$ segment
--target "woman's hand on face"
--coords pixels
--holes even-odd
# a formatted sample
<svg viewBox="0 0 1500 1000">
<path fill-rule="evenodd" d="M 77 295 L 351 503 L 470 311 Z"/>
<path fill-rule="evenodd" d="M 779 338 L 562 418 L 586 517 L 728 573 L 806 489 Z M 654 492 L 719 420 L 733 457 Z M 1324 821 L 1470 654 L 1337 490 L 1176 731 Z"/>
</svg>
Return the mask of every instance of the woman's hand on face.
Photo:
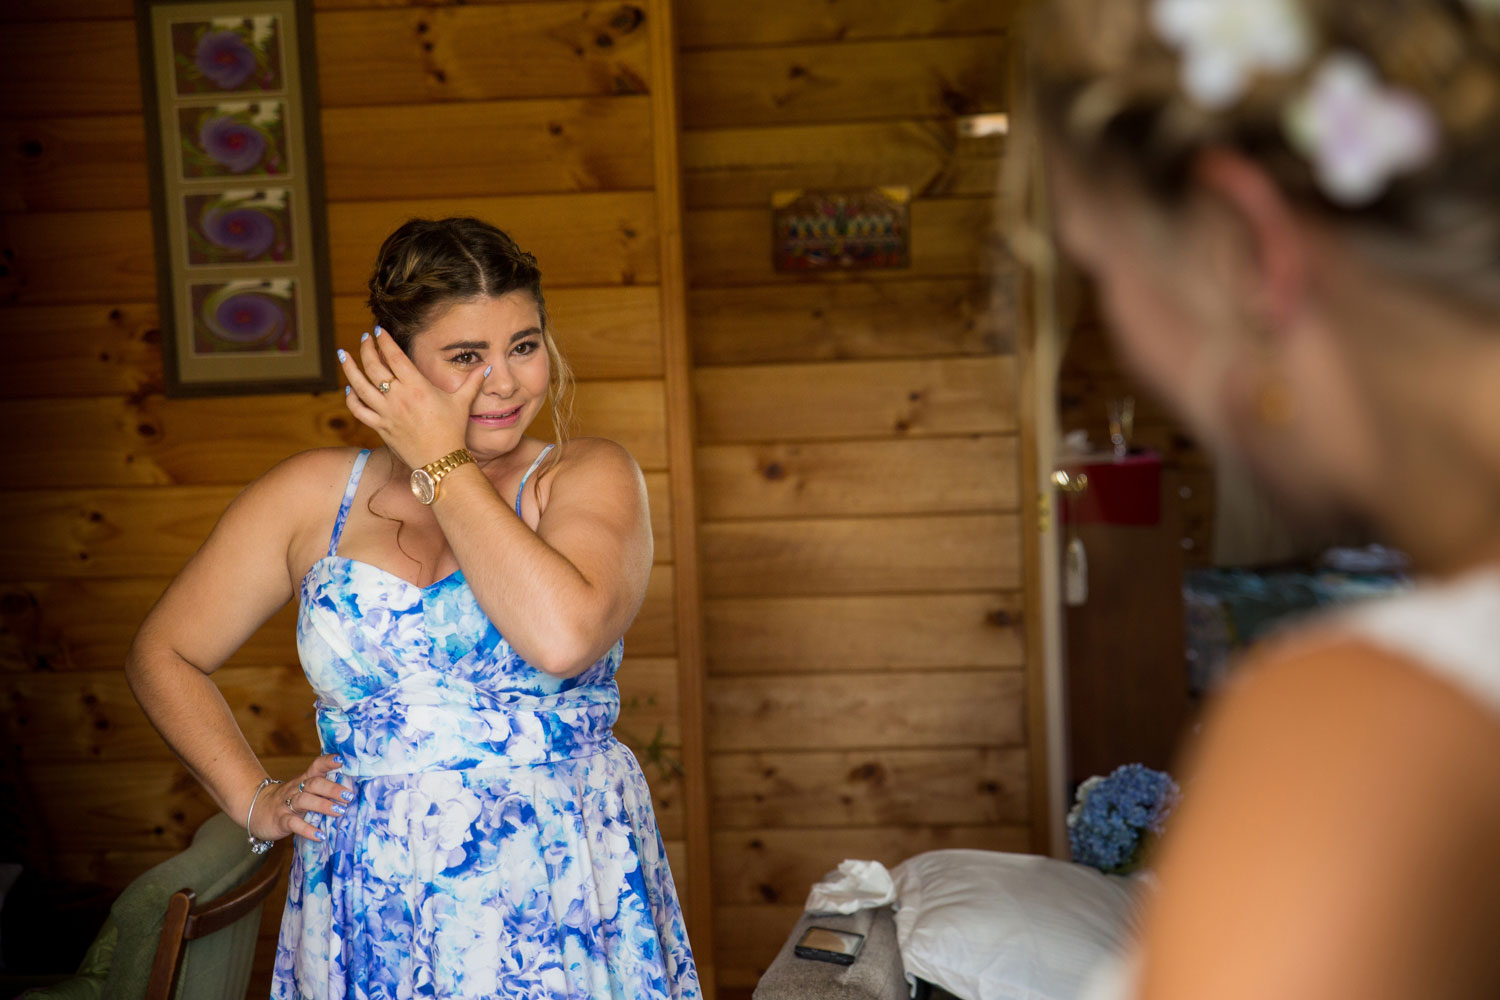
<svg viewBox="0 0 1500 1000">
<path fill-rule="evenodd" d="M 253 826 L 247 833 L 261 840 L 278 840 L 292 833 L 317 842 L 325 839 L 318 829 L 304 815 L 313 811 L 334 817 L 343 815 L 354 794 L 327 776 L 342 767 L 342 758 L 337 755 L 323 755 L 313 760 L 305 772 L 280 784 L 271 785 L 261 792 L 253 810 Z"/>
<path fill-rule="evenodd" d="M 353 416 L 377 432 L 398 458 L 411 468 L 420 467 L 464 447 L 472 405 L 493 366 L 471 372 L 459 386 L 451 392 L 434 385 L 415 366 L 390 336 L 377 327 L 374 337 L 367 335 L 361 341 L 359 362 L 340 349 L 339 361 L 350 386 L 346 390 L 346 403 Z M 382 393 L 380 386 L 384 383 L 390 387 Z"/>
</svg>

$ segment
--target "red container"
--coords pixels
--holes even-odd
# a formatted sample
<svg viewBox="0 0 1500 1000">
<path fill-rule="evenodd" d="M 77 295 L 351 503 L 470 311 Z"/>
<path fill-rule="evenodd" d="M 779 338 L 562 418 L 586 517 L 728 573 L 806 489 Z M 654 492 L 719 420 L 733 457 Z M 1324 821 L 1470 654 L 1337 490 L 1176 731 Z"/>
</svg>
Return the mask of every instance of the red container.
<svg viewBox="0 0 1500 1000">
<path fill-rule="evenodd" d="M 1160 454 L 1145 450 L 1129 454 L 1117 461 L 1112 454 L 1063 461 L 1059 466 L 1073 476 L 1084 474 L 1088 479 L 1087 489 L 1080 493 L 1057 493 L 1061 522 L 1066 523 L 1149 526 L 1159 523 L 1161 516 L 1161 494 L 1162 466 Z"/>
</svg>

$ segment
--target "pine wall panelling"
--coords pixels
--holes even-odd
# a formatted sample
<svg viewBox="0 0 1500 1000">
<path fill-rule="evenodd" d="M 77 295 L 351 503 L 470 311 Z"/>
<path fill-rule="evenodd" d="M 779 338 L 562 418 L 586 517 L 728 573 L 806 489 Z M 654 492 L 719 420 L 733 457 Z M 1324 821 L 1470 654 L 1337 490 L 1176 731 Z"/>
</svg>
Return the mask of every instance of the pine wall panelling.
<svg viewBox="0 0 1500 1000">
<path fill-rule="evenodd" d="M 19 0 L 0 11 L 5 181 L 0 208 L 0 319 L 7 331 L 8 363 L 0 367 L 0 420 L 11 429 L 0 533 L 0 661 L 10 737 L 20 749 L 23 781 L 37 806 L 35 834 L 59 872 L 118 886 L 179 848 L 214 807 L 152 731 L 129 694 L 120 667 L 137 623 L 237 490 L 276 461 L 302 448 L 377 442 L 346 411 L 338 394 L 168 400 L 161 395 L 161 357 L 133 6 L 126 0 L 77 0 L 66 5 Z M 337 340 L 351 351 L 368 325 L 361 290 L 380 239 L 409 215 L 475 214 L 499 223 L 541 259 L 554 327 L 579 377 L 579 430 L 622 440 L 647 472 L 657 556 L 645 606 L 626 638 L 620 731 L 646 767 L 693 936 L 711 975 L 707 810 L 704 794 L 693 474 L 678 211 L 675 104 L 651 82 L 671 78 L 675 54 L 665 5 L 557 1 L 459 5 L 319 0 L 315 16 Z M 215 677 L 272 775 L 298 770 L 317 749 L 309 691 L 298 675 L 290 608 L 272 618 Z M 264 995 L 282 894 L 268 903 L 252 993 Z"/>
<path fill-rule="evenodd" d="M 821 5 L 777 0 L 755 5 L 679 0 L 684 131 L 681 143 L 696 411 L 698 496 L 718 981 L 724 996 L 746 996 L 793 926 L 809 885 L 847 856 L 892 862 L 937 847 L 1040 848 L 1031 811 L 1032 735 L 1027 728 L 1015 358 L 1016 270 L 999 249 L 997 194 L 1003 139 L 960 136 L 959 115 L 1007 110 L 1006 51 L 1015 8 L 1005 3 L 866 0 Z M 782 275 L 772 270 L 770 198 L 777 190 L 907 185 L 913 190 L 910 268 L 823 277 Z"/>
</svg>

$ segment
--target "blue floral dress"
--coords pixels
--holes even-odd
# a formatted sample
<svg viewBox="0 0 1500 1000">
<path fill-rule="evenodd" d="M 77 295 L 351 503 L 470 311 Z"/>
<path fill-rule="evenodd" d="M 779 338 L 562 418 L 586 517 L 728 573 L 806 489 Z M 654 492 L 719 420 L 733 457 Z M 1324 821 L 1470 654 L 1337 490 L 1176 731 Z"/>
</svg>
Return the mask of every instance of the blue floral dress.
<svg viewBox="0 0 1500 1000">
<path fill-rule="evenodd" d="M 414 997 L 593 998 L 697 998 L 699 983 L 646 781 L 634 755 L 610 732 L 620 706 L 616 682 L 623 640 L 580 676 L 561 680 L 538 670 L 516 654 L 485 615 L 460 571 L 423 588 L 374 566 L 336 555 L 338 543 L 369 452 L 355 460 L 327 551 L 301 583 L 297 639 L 300 658 L 316 695 L 317 724 L 324 751 L 345 758 L 338 779 L 355 793 L 345 816 L 307 815 L 326 837 L 322 843 L 297 837 L 270 995 L 277 1000 L 394 1000 Z"/>
</svg>

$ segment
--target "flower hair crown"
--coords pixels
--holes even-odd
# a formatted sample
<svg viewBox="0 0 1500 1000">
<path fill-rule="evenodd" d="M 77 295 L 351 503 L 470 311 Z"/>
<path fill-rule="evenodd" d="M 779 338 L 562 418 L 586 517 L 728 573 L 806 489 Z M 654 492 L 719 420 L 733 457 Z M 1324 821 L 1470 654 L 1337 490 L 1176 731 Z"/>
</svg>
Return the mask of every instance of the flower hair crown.
<svg viewBox="0 0 1500 1000">
<path fill-rule="evenodd" d="M 1439 150 L 1441 129 L 1435 113 L 1419 96 L 1404 88 L 1384 83 L 1368 60 L 1350 49 L 1333 49 L 1323 54 L 1303 88 L 1283 109 L 1282 128 L 1291 146 L 1310 161 L 1318 185 L 1333 202 L 1352 207 L 1368 204 L 1380 196 L 1394 176 L 1417 171 L 1431 162 Z M 1152 0 L 1150 20 L 1159 37 L 1180 53 L 1182 86 L 1192 100 L 1211 111 L 1228 108 L 1242 97 L 1256 73 L 1291 74 L 1306 67 L 1318 48 L 1314 28 L 1300 0 Z M 1466 0 L 1473 8 L 1500 9 L 1500 0 Z"/>
</svg>

